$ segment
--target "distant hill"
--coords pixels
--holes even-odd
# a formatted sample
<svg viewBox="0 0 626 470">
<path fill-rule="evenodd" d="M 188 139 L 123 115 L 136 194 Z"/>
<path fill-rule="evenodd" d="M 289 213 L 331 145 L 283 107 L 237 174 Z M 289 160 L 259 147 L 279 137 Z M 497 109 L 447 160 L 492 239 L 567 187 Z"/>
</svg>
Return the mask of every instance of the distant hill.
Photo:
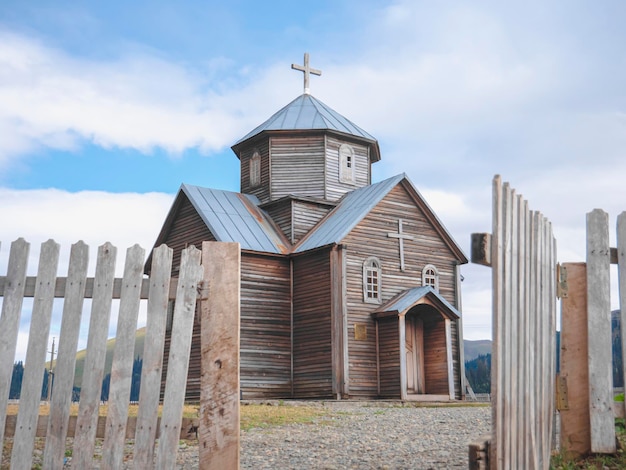
<svg viewBox="0 0 626 470">
<path fill-rule="evenodd" d="M 86 354 L 86 350 L 77 351 L 74 384 L 75 387 L 81 388 Z M 141 357 L 143 356 L 144 343 L 145 337 L 145 326 L 137 330 L 135 343 L 134 358 Z M 104 375 L 110 373 L 112 364 L 114 345 L 115 347 L 115 338 L 107 339 L 107 347 L 106 351 Z"/>
<path fill-rule="evenodd" d="M 491 354 L 492 346 L 492 340 L 463 340 L 464 347 L 465 361 L 470 361 L 482 355 Z"/>
</svg>

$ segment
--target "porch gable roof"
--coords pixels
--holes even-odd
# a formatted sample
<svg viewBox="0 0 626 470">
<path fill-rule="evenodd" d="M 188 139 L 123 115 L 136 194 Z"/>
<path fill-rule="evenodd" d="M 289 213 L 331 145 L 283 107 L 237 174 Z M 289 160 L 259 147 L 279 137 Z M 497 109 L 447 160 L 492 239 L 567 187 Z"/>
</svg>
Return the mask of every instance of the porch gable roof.
<svg viewBox="0 0 626 470">
<path fill-rule="evenodd" d="M 461 313 L 435 290 L 430 285 L 408 289 L 396 295 L 373 312 L 374 318 L 405 315 L 410 309 L 419 304 L 425 304 L 430 305 L 436 308 L 444 315 L 451 320 L 455 320 L 461 317 Z"/>
</svg>

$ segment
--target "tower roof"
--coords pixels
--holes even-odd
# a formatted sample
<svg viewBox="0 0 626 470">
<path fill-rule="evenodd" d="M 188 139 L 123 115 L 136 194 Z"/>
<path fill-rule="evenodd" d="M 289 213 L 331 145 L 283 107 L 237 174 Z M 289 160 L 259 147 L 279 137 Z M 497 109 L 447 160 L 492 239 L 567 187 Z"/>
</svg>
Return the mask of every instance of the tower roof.
<svg viewBox="0 0 626 470">
<path fill-rule="evenodd" d="M 370 157 L 372 161 L 380 161 L 380 152 L 377 140 L 371 135 L 349 120 L 310 94 L 305 93 L 295 99 L 277 112 L 238 141 L 232 148 L 236 153 L 238 147 L 244 142 L 266 131 L 326 130 L 368 141 L 372 147 Z"/>
</svg>

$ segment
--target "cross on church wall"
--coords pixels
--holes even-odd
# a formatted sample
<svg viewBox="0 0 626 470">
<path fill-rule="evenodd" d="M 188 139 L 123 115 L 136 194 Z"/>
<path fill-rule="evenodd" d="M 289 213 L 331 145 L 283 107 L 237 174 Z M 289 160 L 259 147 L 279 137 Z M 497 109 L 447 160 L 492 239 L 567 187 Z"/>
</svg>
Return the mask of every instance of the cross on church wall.
<svg viewBox="0 0 626 470">
<path fill-rule="evenodd" d="M 295 70 L 302 71 L 304 74 L 304 94 L 310 94 L 309 80 L 310 74 L 315 74 L 313 75 L 321 76 L 322 72 L 319 70 L 310 68 L 309 61 L 309 54 L 305 52 L 304 57 L 304 65 L 302 66 L 295 64 L 291 64 L 291 68 Z"/>
<path fill-rule="evenodd" d="M 407 234 L 403 232 L 403 221 L 400 217 L 398 220 L 398 233 L 390 232 L 386 234 L 390 238 L 397 238 L 399 241 L 400 263 L 400 270 L 405 272 L 404 247 L 404 240 L 412 240 L 415 238 L 411 235 Z"/>
</svg>

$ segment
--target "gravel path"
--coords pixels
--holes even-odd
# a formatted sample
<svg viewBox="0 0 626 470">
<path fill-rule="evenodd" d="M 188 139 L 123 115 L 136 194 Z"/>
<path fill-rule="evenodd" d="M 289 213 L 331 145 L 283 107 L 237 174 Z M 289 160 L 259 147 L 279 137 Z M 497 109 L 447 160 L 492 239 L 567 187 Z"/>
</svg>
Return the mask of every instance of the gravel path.
<svg viewBox="0 0 626 470">
<path fill-rule="evenodd" d="M 417 406 L 395 402 L 358 402 L 352 401 L 308 402 L 292 402 L 286 401 L 283 406 L 313 406 L 322 408 L 326 411 L 311 424 L 295 424 L 253 429 L 241 432 L 241 468 L 258 470 L 307 469 L 433 469 L 468 468 L 468 445 L 490 431 L 490 406 Z M 199 463 L 197 442 L 180 441 L 177 459 L 177 469 L 196 470 Z M 132 441 L 126 445 L 123 469 L 132 469 Z M 34 464 L 41 463 L 42 448 L 35 450 Z M 8 462 L 2 462 L 0 469 L 8 468 Z M 70 457 L 64 468 L 72 468 Z M 99 467 L 97 458 L 93 468 Z M 96 453 L 101 450 L 101 446 L 97 446 Z"/>
<path fill-rule="evenodd" d="M 490 428 L 490 407 L 457 406 L 423 407 L 403 406 L 398 403 L 366 402 L 317 402 L 317 406 L 329 407 L 333 412 L 330 418 L 321 418 L 317 424 L 300 424 L 280 426 L 264 429 L 254 429 L 242 433 L 241 465 L 242 469 L 413 469 L 429 469 L 468 468 L 468 447 L 470 442 L 489 432 Z M 190 447 L 179 450 L 180 469 L 197 469 L 197 449 Z"/>
</svg>

